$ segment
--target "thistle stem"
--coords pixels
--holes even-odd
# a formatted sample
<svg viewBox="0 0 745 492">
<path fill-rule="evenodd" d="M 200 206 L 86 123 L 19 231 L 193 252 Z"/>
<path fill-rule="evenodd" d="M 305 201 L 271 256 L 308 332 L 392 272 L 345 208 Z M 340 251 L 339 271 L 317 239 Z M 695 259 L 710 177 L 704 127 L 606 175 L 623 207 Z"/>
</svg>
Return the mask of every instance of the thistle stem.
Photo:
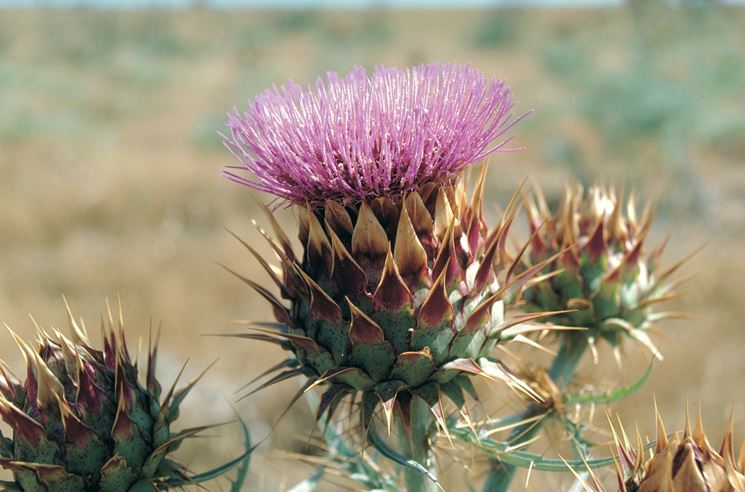
<svg viewBox="0 0 745 492">
<path fill-rule="evenodd" d="M 559 350 L 548 371 L 551 378 L 560 390 L 565 389 L 572 381 L 580 361 L 588 346 L 585 336 L 580 333 L 566 334 L 562 340 Z M 492 459 L 491 470 L 484 484 L 483 492 L 507 492 L 516 472 L 516 467 Z M 510 443 L 527 441 L 537 435 L 542 428 L 543 420 L 529 422 L 513 429 L 508 439 Z M 539 405 L 530 405 L 521 416 L 522 420 L 530 419 L 544 413 L 546 408 Z"/>
<path fill-rule="evenodd" d="M 404 454 L 429 469 L 433 476 L 437 475 L 429 444 L 431 431 L 437 428 L 433 425 L 433 419 L 430 410 L 422 400 L 414 398 L 411 403 L 411 429 L 406 429 L 399 418 L 399 427 L 400 445 Z M 410 492 L 433 492 L 438 490 L 436 485 L 429 477 L 414 469 L 406 467 L 404 473 L 405 491 Z"/>
</svg>

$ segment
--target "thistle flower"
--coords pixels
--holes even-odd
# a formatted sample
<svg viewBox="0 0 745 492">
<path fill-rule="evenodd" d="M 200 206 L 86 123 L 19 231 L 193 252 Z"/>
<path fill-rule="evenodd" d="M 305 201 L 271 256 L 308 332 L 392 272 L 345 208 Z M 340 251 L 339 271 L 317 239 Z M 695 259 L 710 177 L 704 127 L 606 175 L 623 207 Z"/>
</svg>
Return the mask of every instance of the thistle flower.
<svg viewBox="0 0 745 492">
<path fill-rule="evenodd" d="M 511 111 L 513 104 L 509 89 L 501 80 L 487 78 L 472 66 L 433 63 L 408 69 L 378 68 L 369 76 L 363 68 L 356 68 L 346 76 L 328 73 L 325 81 L 319 78 L 314 87 L 304 90 L 292 82 L 263 92 L 241 113 L 236 108 L 229 118 L 224 143 L 241 164 L 224 171 L 227 177 L 239 183 L 270 193 L 295 204 L 311 204 L 322 207 L 329 198 L 338 201 L 369 201 L 381 197 L 399 195 L 415 190 L 426 183 L 449 183 L 468 165 L 504 148 L 509 139 L 493 143 L 523 117 L 513 118 Z M 247 171 L 252 177 L 238 175 L 238 170 Z"/>
<path fill-rule="evenodd" d="M 623 193 L 618 194 L 613 190 L 595 186 L 586 191 L 580 185 L 567 188 L 560 206 L 556 213 L 550 210 L 542 193 L 538 189 L 533 197 L 526 197 L 526 208 L 532 233 L 530 257 L 534 263 L 554 257 L 547 270 L 559 274 L 526 290 L 524 297 L 530 310 L 576 310 L 546 319 L 553 324 L 586 328 L 585 334 L 596 359 L 595 342 L 603 338 L 614 347 L 616 356 L 620 357 L 619 346 L 626 336 L 641 342 L 658 358 L 662 357 L 648 335 L 655 322 L 666 317 L 678 317 L 679 313 L 653 311 L 654 305 L 676 297 L 674 283 L 668 281 L 683 261 L 664 271 L 658 267 L 667 239 L 650 251 L 645 249 L 647 236 L 654 217 L 653 208 L 648 205 L 639 219 L 633 196 L 624 203 Z M 570 332 L 560 332 L 567 336 L 577 336 Z"/>
<path fill-rule="evenodd" d="M 110 316 L 108 325 L 102 327 L 105 336 L 103 350 L 96 349 L 88 339 L 84 325 L 74 319 L 68 308 L 72 339 L 57 331 L 38 330 L 38 345 L 35 349 L 11 331 L 27 363 L 26 379 L 22 383 L 0 360 L 0 416 L 13 430 L 13 438 L 0 437 L 0 466 L 13 472 L 14 482 L 1 482 L 4 490 L 73 492 L 95 491 L 110 492 L 142 492 L 179 488 L 186 484 L 201 482 L 202 478 L 188 474 L 186 470 L 167 456 L 185 440 L 210 427 L 209 426 L 173 432 L 170 427 L 178 417 L 180 405 L 199 378 L 195 379 L 178 391 L 172 386 L 161 399 L 161 386 L 155 376 L 158 346 L 150 345 L 144 386 L 138 380 L 138 366 L 131 358 L 124 337 L 121 312 L 116 330 Z"/>
<path fill-rule="evenodd" d="M 705 434 L 701 414 L 699 410 L 695 428 L 691 430 L 690 420 L 687 413 L 684 434 L 675 433 L 671 436 L 667 435 L 660 413 L 656 411 L 657 427 L 657 437 L 653 450 L 647 450 L 643 444 L 641 436 L 637 432 L 636 445 L 632 445 L 625 432 L 621 427 L 621 437 L 613 427 L 616 450 L 620 459 L 615 462 L 619 492 L 736 492 L 745 490 L 745 440 L 737 459 L 733 446 L 735 420 L 731 419 L 719 450 L 715 450 L 710 444 Z M 601 492 L 606 490 L 597 479 L 593 472 L 589 470 L 596 491 Z"/>
</svg>

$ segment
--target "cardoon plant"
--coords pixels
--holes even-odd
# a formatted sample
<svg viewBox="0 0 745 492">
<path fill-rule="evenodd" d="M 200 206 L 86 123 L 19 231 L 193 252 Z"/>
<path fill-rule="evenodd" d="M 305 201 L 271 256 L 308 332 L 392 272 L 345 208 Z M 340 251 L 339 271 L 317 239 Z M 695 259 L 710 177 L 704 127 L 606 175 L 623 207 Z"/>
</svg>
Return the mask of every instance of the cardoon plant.
<svg viewBox="0 0 745 492">
<path fill-rule="evenodd" d="M 505 318 L 504 300 L 514 297 L 543 265 L 517 273 L 520 257 L 512 258 L 507 253 L 506 236 L 517 210 L 513 203 L 497 228 L 487 228 L 482 211 L 485 172 L 481 173 L 470 196 L 462 173 L 467 166 L 507 147 L 506 132 L 523 117 L 513 117 L 513 101 L 507 85 L 468 66 L 432 64 L 407 69 L 381 68 L 368 75 L 362 68 L 342 77 L 332 73 L 305 90 L 292 83 L 261 93 L 244 112 L 235 111 L 228 120 L 224 143 L 241 163 L 225 172 L 231 180 L 269 193 L 300 211 L 298 235 L 304 251 L 298 255 L 269 213 L 276 237 L 269 240 L 280 261 L 280 275 L 248 246 L 272 278 L 287 305 L 251 279 L 243 279 L 271 303 L 278 324 L 255 326 L 246 337 L 278 344 L 294 355 L 268 372 L 276 373 L 260 388 L 301 375 L 307 380 L 295 398 L 316 384 L 325 386 L 317 415 L 330 417 L 345 396 L 360 396 L 360 427 L 375 445 L 378 439 L 372 417 L 380 407 L 390 429 L 394 420 L 400 428 L 400 453 L 432 469 L 427 451 L 432 433 L 430 416 L 445 429 L 444 397 L 464 411 L 465 393 L 474 393 L 469 377 L 484 374 L 530 394 L 530 390 L 489 354 L 495 345 L 510 337 L 509 327 L 522 320 Z M 406 477 L 411 491 L 423 487 L 419 471 Z"/>
</svg>

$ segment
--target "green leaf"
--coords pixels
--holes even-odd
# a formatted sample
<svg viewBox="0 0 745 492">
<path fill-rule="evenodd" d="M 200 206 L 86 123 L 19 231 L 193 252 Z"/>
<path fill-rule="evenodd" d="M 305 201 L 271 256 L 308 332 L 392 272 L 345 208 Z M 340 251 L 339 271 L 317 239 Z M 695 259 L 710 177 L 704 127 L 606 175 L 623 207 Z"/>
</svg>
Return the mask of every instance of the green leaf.
<svg viewBox="0 0 745 492">
<path fill-rule="evenodd" d="M 608 404 L 632 394 L 641 389 L 648 379 L 652 372 L 653 364 L 650 365 L 643 375 L 635 382 L 627 386 L 608 392 L 583 394 L 567 395 L 564 400 L 564 405 Z"/>
<path fill-rule="evenodd" d="M 429 347 L 431 351 L 433 360 L 439 365 L 448 358 L 450 345 L 454 337 L 454 333 L 450 328 L 451 319 L 447 318 L 441 323 L 435 326 L 428 326 L 420 321 L 420 326 L 416 328 L 411 336 L 411 350 L 421 350 L 425 347 Z"/>
<path fill-rule="evenodd" d="M 393 449 L 380 437 L 375 429 L 375 426 L 371 425 L 368 431 L 368 442 L 383 455 L 386 457 L 403 466 L 418 472 L 430 479 L 436 484 L 439 483 L 437 479 L 426 467 L 414 460 L 408 458 L 400 454 Z"/>
</svg>

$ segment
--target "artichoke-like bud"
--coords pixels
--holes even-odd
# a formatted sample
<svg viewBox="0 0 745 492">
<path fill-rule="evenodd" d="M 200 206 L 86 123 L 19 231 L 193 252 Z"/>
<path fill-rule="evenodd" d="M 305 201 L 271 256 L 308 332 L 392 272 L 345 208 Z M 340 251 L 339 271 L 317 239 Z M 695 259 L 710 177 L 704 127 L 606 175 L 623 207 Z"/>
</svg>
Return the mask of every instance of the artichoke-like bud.
<svg viewBox="0 0 745 492">
<path fill-rule="evenodd" d="M 331 200 L 322 209 L 306 208 L 301 218 L 299 239 L 305 247 L 302 256 L 296 256 L 288 240 L 269 213 L 278 241 L 269 240 L 282 263 L 279 275 L 251 247 L 247 246 L 269 273 L 290 307 L 286 306 L 263 287 L 248 279 L 242 279 L 271 302 L 280 327 L 274 329 L 255 327 L 249 337 L 277 343 L 293 353 L 293 358 L 273 369 L 280 372 L 258 388 L 304 374 L 309 380 L 301 390 L 323 383 L 328 385 L 320 403 L 319 416 L 332 413 L 344 396 L 362 392 L 362 424 L 366 429 L 379 402 L 389 422 L 395 408 L 406 418 L 412 397 L 424 400 L 441 423 L 443 416 L 442 401 L 444 395 L 462 409 L 465 392 L 473 393 L 468 375 L 485 375 L 536 395 L 489 355 L 496 344 L 525 316 L 505 319 L 504 299 L 515 294 L 541 267 L 513 276 L 520 259 L 508 257 L 505 238 L 517 212 L 513 203 L 499 226 L 490 231 L 484 223 L 481 208 L 485 172 L 481 174 L 470 202 L 464 184 L 427 185 L 398 199 L 384 198 L 347 206 Z"/>
<path fill-rule="evenodd" d="M 558 325 L 586 328 L 587 337 L 595 356 L 595 340 L 604 339 L 617 349 L 626 335 L 640 342 L 660 359 L 661 355 L 649 337 L 649 332 L 655 321 L 678 313 L 653 313 L 654 304 L 676 297 L 669 278 L 682 262 L 664 271 L 659 268 L 659 260 L 667 240 L 651 250 L 646 249 L 646 239 L 655 214 L 649 204 L 638 218 L 634 197 L 624 200 L 623 194 L 596 185 L 586 190 L 582 186 L 568 187 L 557 211 L 551 211 L 540 189 L 525 199 L 526 210 L 532 235 L 530 256 L 533 263 L 555 258 L 545 270 L 556 274 L 526 290 L 524 295 L 528 309 L 545 311 L 574 310 L 546 320 Z"/>
<path fill-rule="evenodd" d="M 620 459 L 616 463 L 619 492 L 737 492 L 745 490 L 745 441 L 737 459 L 733 446 L 734 425 L 732 419 L 719 450 L 715 450 L 710 444 L 704 431 L 700 411 L 693 431 L 687 415 L 685 432 L 682 437 L 677 433 L 667 436 L 662 418 L 657 412 L 657 438 L 653 449 L 646 450 L 641 437 L 637 432 L 636 445 L 631 444 L 625 432 L 621 429 L 621 438 L 613 428 L 616 448 Z M 605 490 L 592 474 L 597 490 Z"/>
<path fill-rule="evenodd" d="M 151 343 L 143 385 L 138 379 L 140 370 L 131 357 L 125 341 L 121 315 L 115 329 L 110 316 L 108 325 L 103 322 L 104 346 L 102 350 L 95 348 L 88 339 L 84 325 L 73 318 L 68 309 L 72 337 L 68 337 L 56 330 L 38 330 L 37 346 L 33 347 L 11 331 L 27 363 L 25 382 L 16 377 L 4 363 L 0 362 L 0 416 L 13 430 L 12 438 L 0 437 L 0 466 L 12 471 L 15 482 L 2 484 L 8 489 L 29 492 L 81 492 L 90 491 L 113 492 L 142 492 L 177 488 L 191 481 L 185 469 L 167 456 L 184 441 L 207 427 L 173 432 L 171 426 L 178 416 L 180 405 L 199 378 L 177 391 L 172 386 L 164 396 L 155 375 L 158 348 Z"/>
</svg>

